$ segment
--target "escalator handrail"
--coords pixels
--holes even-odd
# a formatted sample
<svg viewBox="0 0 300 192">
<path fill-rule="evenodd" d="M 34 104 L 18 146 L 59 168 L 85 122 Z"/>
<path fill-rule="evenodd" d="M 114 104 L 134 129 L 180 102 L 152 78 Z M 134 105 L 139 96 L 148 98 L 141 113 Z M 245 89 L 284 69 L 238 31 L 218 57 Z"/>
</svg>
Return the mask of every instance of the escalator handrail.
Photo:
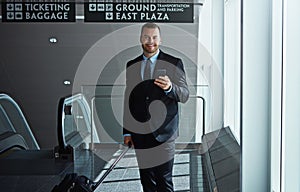
<svg viewBox="0 0 300 192">
<path fill-rule="evenodd" d="M 34 147 L 34 148 L 39 149 L 40 149 L 40 148 L 35 138 L 27 121 L 22 111 L 19 106 L 15 101 L 15 100 L 10 97 L 9 95 L 2 93 L 0 93 L 0 103 L 1 105 L 1 100 L 6 100 L 12 104 L 17 111 L 27 130 L 26 130 L 30 137 L 31 137 L 31 141 Z"/>
</svg>

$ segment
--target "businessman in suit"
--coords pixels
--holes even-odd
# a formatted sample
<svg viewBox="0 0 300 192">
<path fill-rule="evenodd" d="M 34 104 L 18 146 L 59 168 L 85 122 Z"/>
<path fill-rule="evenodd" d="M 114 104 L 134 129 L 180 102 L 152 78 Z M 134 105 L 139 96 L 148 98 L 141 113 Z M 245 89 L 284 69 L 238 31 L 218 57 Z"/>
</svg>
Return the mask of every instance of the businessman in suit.
<svg viewBox="0 0 300 192">
<path fill-rule="evenodd" d="M 184 68 L 182 60 L 163 52 L 160 48 L 161 40 L 161 36 L 160 27 L 154 23 L 147 23 L 142 26 L 140 37 L 140 42 L 144 53 L 126 64 L 126 87 L 124 101 L 124 120 L 123 118 L 124 127 L 123 132 L 125 145 L 134 145 L 139 167 L 141 181 L 144 192 L 173 192 L 172 172 L 175 152 L 175 140 L 178 136 L 178 125 L 179 121 L 178 106 L 178 102 L 184 103 L 188 100 L 189 94 Z"/>
</svg>

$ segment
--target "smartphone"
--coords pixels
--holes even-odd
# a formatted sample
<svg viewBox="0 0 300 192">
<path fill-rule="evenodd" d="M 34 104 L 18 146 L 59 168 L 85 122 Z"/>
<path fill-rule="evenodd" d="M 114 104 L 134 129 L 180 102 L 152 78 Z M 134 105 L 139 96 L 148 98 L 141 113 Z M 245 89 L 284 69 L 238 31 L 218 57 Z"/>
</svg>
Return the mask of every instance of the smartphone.
<svg viewBox="0 0 300 192">
<path fill-rule="evenodd" d="M 166 69 L 157 69 L 155 72 L 155 78 L 158 78 L 160 76 L 165 76 L 166 74 Z"/>
</svg>

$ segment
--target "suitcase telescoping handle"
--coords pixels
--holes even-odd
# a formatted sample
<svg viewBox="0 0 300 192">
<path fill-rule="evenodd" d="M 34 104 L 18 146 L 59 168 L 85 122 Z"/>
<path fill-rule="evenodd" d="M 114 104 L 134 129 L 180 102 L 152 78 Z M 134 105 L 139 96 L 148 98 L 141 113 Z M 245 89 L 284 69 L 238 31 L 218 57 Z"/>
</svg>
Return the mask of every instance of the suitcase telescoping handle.
<svg viewBox="0 0 300 192">
<path fill-rule="evenodd" d="M 107 176 L 114 168 L 117 164 L 124 156 L 131 147 L 132 146 L 130 142 L 128 146 L 128 147 L 120 154 L 116 160 L 115 160 L 104 174 L 95 184 L 92 188 L 93 188 L 93 190 L 97 189 L 98 186 L 103 183 L 104 180 Z"/>
</svg>

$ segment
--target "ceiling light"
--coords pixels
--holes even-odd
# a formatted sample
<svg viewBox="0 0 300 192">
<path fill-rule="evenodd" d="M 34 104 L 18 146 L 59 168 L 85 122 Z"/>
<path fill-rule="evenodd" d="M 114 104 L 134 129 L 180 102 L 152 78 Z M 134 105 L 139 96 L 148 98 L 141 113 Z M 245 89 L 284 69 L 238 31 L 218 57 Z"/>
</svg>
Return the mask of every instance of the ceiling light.
<svg viewBox="0 0 300 192">
<path fill-rule="evenodd" d="M 57 41 L 58 41 L 56 37 L 50 37 L 49 40 L 50 43 L 57 43 Z"/>
</svg>

